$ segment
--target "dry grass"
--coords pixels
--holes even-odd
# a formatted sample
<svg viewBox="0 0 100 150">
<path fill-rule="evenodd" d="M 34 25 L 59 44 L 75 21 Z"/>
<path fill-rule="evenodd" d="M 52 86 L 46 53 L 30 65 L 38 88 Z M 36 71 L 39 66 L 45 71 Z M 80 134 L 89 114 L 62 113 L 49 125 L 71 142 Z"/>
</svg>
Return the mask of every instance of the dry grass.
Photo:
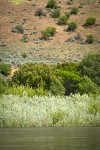
<svg viewBox="0 0 100 150">
<path fill-rule="evenodd" d="M 78 1 L 79 0 L 74 0 L 74 4 L 70 5 L 66 5 L 66 0 L 61 1 L 61 3 L 57 0 L 58 4 L 61 8 L 61 16 L 62 14 L 63 16 L 64 12 L 68 12 L 71 10 L 67 7 L 80 6 L 81 1 L 82 2 L 86 2 L 86 6 L 85 4 L 80 10 L 78 15 L 72 15 L 69 20 L 68 22 L 75 21 L 78 25 L 78 27 L 76 31 L 71 33 L 65 32 L 64 29 L 68 27 L 66 26 L 60 26 L 56 24 L 58 19 L 55 19 L 51 18 L 50 13 L 49 11 L 45 9 L 46 3 L 47 5 L 48 0 L 46 0 L 28 1 L 24 0 L 29 3 L 22 3 L 18 5 L 14 5 L 10 3 L 6 0 L 0 0 L 0 12 L 1 16 L 0 25 L 0 42 L 2 42 L 6 43 L 6 48 L 4 47 L 0 47 L 0 51 L 16 51 L 21 53 L 26 52 L 28 55 L 30 52 L 32 57 L 37 59 L 38 60 L 46 60 L 51 62 L 55 60 L 56 61 L 78 61 L 83 58 L 83 57 L 89 53 L 94 52 L 100 52 L 100 43 L 91 45 L 86 44 L 84 45 L 77 43 L 69 43 L 65 42 L 69 37 L 73 37 L 77 35 L 77 33 L 81 33 L 81 34 L 84 40 L 88 34 L 93 34 L 95 38 L 100 40 L 100 26 L 94 26 L 91 28 L 86 29 L 83 26 L 87 17 L 92 16 L 96 18 L 97 20 L 97 24 L 100 25 L 100 16 L 99 18 L 100 10 L 100 3 L 97 2 L 99 1 L 95 1 L 95 5 L 93 0 L 89 0 L 85 1 L 84 0 Z M 57 30 L 57 32 L 55 36 L 49 41 L 40 41 L 39 38 L 41 35 L 41 31 L 47 28 L 49 26 L 54 26 Z M 26 34 L 28 35 L 29 41 L 28 43 L 24 43 L 20 40 L 22 39 L 22 35 L 17 33 L 12 33 L 11 30 L 13 28 L 19 23 L 23 23 L 23 19 L 26 19 L 26 23 L 23 26 L 24 29 Z M 35 11 L 39 8 L 42 8 L 45 13 L 47 14 L 46 17 L 41 17 L 41 18 L 34 15 Z M 14 2 L 21 2 L 21 0 L 11 0 Z M 30 34 L 34 31 L 36 31 L 36 33 L 34 34 Z M 34 48 L 39 49 L 37 50 L 33 50 Z M 36 6 L 32 7 L 34 3 Z M 80 13 L 84 12 L 84 14 Z"/>
</svg>

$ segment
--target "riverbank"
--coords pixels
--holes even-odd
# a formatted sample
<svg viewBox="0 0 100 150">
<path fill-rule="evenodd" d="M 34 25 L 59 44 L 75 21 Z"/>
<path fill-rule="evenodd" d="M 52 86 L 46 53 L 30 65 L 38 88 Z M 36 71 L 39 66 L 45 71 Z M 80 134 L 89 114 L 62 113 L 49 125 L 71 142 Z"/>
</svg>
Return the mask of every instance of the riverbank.
<svg viewBox="0 0 100 150">
<path fill-rule="evenodd" d="M 22 97 L 13 95 L 6 95 L 1 98 L 0 99 L 0 127 L 40 127 L 59 126 L 100 126 L 100 95 L 95 98 L 94 98 L 85 94 L 86 95 L 82 95 L 82 96 L 78 94 L 64 97 L 65 96 L 38 96 L 28 97 L 26 93 L 24 93 Z"/>
</svg>

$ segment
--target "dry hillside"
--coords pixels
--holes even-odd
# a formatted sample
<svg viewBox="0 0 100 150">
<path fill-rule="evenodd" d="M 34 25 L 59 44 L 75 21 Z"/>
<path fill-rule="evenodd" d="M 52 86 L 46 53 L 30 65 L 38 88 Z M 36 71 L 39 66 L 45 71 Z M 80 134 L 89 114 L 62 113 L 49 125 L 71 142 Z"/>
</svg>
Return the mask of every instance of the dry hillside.
<svg viewBox="0 0 100 150">
<path fill-rule="evenodd" d="M 73 0 L 73 3 L 69 5 L 67 2 L 69 0 L 56 0 L 60 10 L 61 14 L 61 17 L 65 13 L 70 11 L 72 6 L 78 7 L 79 11 L 77 15 L 71 15 L 68 21 L 68 23 L 72 22 L 73 21 L 77 23 L 77 29 L 73 32 L 67 32 L 63 31 L 68 28 L 68 24 L 64 25 L 59 25 L 57 24 L 58 18 L 52 18 L 51 15 L 52 9 L 47 9 L 46 6 L 49 0 L 0 0 L 0 60 L 14 65 L 19 65 L 26 62 L 30 61 L 37 62 L 41 62 L 41 61 L 49 63 L 67 62 L 75 62 L 79 61 L 85 56 L 89 53 L 100 52 L 100 16 L 99 18 L 100 12 L 100 1 L 98 0 Z M 56 29 L 56 34 L 48 40 L 42 40 L 40 39 L 41 35 L 41 31 L 46 29 L 48 27 L 55 27 Z M 96 19 L 96 24 L 91 27 L 87 28 L 83 27 L 83 25 L 88 17 L 95 17 Z M 90 34 L 91 34 L 93 35 L 95 40 L 93 44 L 88 44 L 84 42 L 86 40 L 86 36 Z M 21 34 L 17 32 L 12 32 L 18 24 L 22 24 L 23 26 L 24 32 L 25 33 Z M 38 9 L 41 8 L 46 15 L 40 17 L 35 15 L 36 10 Z M 79 42 L 78 41 L 74 39 L 80 34 L 82 40 L 83 41 Z M 27 36 L 27 42 L 23 42 L 22 40 L 23 36 Z"/>
</svg>

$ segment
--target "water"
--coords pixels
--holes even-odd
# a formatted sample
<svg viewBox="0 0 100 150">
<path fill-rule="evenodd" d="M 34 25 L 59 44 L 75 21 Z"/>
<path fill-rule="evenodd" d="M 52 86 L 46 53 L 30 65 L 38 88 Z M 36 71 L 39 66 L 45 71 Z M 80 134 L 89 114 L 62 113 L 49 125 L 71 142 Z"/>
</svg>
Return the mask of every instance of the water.
<svg viewBox="0 0 100 150">
<path fill-rule="evenodd" d="M 50 128 L 0 128 L 0 150 L 100 150 L 100 128 L 98 127 L 54 127 Z"/>
</svg>

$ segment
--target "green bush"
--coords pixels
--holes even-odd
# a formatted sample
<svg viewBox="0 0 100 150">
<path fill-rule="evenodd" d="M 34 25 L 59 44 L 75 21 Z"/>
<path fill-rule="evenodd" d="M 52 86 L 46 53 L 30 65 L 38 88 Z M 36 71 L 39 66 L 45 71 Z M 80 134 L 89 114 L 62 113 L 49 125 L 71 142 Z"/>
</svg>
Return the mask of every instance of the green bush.
<svg viewBox="0 0 100 150">
<path fill-rule="evenodd" d="M 40 33 L 42 33 L 42 35 L 41 39 L 49 40 L 50 34 L 47 30 L 44 30 Z"/>
<path fill-rule="evenodd" d="M 77 24 L 74 22 L 72 22 L 68 24 L 68 31 L 73 31 L 77 28 Z"/>
<path fill-rule="evenodd" d="M 71 11 L 70 12 L 71 16 L 73 14 L 77 14 L 79 11 L 80 10 L 76 7 L 72 7 Z"/>
<path fill-rule="evenodd" d="M 89 77 L 93 82 L 99 86 L 100 86 L 100 54 L 91 54 L 93 55 L 89 55 L 84 59 L 80 62 L 78 69 L 82 76 L 85 75 Z"/>
<path fill-rule="evenodd" d="M 73 94 L 76 93 L 78 86 L 79 81 L 80 83 L 80 75 L 78 69 L 78 64 L 72 63 L 62 63 L 64 64 L 59 64 L 57 65 L 58 73 L 61 77 L 63 80 L 63 85 L 65 88 L 66 92 L 65 93 L 66 95 L 70 95 L 72 92 Z"/>
<path fill-rule="evenodd" d="M 11 66 L 8 64 L 0 63 L 0 73 L 6 76 L 10 74 L 11 72 Z"/>
<path fill-rule="evenodd" d="M 57 4 L 56 0 L 49 0 L 46 7 L 49 8 L 54 9 L 52 8 L 56 9 L 58 7 Z"/>
<path fill-rule="evenodd" d="M 24 30 L 21 24 L 19 24 L 14 28 L 17 29 L 18 32 L 22 34 L 24 33 Z"/>
<path fill-rule="evenodd" d="M 60 17 L 58 21 L 58 25 L 66 25 L 67 23 L 68 18 L 67 18 L 65 14 L 64 16 Z"/>
<path fill-rule="evenodd" d="M 94 40 L 94 36 L 92 35 L 88 35 L 86 39 L 86 43 L 91 44 L 93 44 Z"/>
<path fill-rule="evenodd" d="M 96 18 L 92 17 L 88 17 L 86 20 L 85 26 L 90 26 L 95 24 L 96 22 Z"/>
<path fill-rule="evenodd" d="M 6 88 L 6 83 L 3 78 L 1 74 L 0 77 L 0 95 L 3 94 Z"/>
<path fill-rule="evenodd" d="M 54 18 L 58 18 L 60 15 L 60 10 L 58 9 L 54 9 L 51 16 Z"/>
<path fill-rule="evenodd" d="M 40 38 L 47 40 L 48 40 L 50 36 L 54 36 L 56 32 L 56 28 L 54 27 L 48 27 L 47 29 L 42 31 L 41 34 L 42 32 L 42 37 Z"/>
<path fill-rule="evenodd" d="M 56 32 L 56 28 L 54 27 L 49 27 L 46 29 L 50 34 L 50 36 L 54 36 Z"/>
<path fill-rule="evenodd" d="M 79 84 L 78 85 L 78 90 L 77 91 L 81 94 L 90 94 L 99 95 L 100 93 L 100 87 L 99 87 L 93 82 L 92 82 L 90 78 L 86 76 L 83 76 Z"/>
<path fill-rule="evenodd" d="M 38 95 L 45 96 L 46 96 L 50 94 L 48 91 L 41 89 L 43 88 L 32 89 L 31 87 L 20 85 L 22 86 L 14 85 L 12 86 L 11 86 L 7 88 L 6 89 L 4 93 L 6 95 L 12 94 L 20 96 L 24 96 L 22 95 L 27 94 L 27 96 L 31 97 L 35 95 L 36 95 L 40 96 Z"/>
<path fill-rule="evenodd" d="M 18 85 L 22 85 L 30 87 L 34 89 L 39 89 L 37 88 L 41 89 L 48 91 L 53 94 L 56 95 L 62 94 L 61 95 L 64 93 L 64 88 L 62 84 L 62 81 L 58 75 L 56 75 L 56 71 L 54 67 L 49 65 L 43 64 L 39 64 L 27 63 L 29 64 L 25 64 L 20 67 L 20 68 L 15 74 L 12 80 L 13 80 L 13 83 Z M 60 88 L 60 92 L 59 90 Z"/>
</svg>

